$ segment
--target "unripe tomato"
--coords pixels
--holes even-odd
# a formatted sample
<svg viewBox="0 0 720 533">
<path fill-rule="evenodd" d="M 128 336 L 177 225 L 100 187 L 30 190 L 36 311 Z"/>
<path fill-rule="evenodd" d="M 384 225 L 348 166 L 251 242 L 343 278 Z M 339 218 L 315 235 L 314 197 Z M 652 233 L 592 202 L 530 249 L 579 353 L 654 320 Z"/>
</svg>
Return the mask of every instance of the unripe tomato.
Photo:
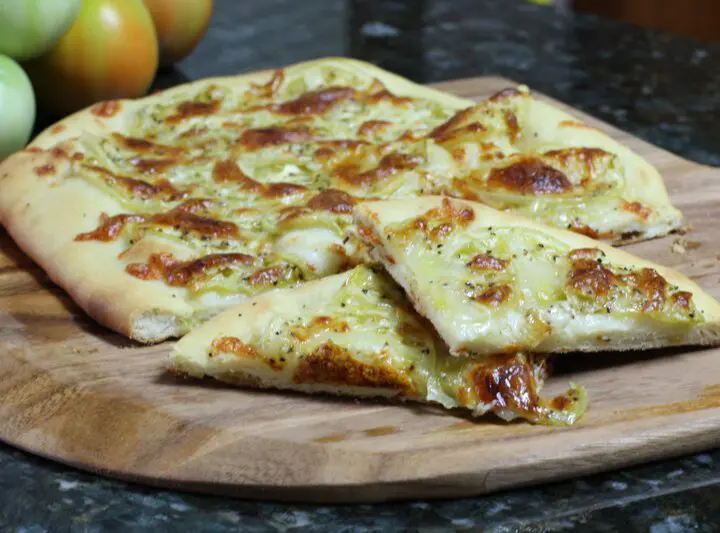
<svg viewBox="0 0 720 533">
<path fill-rule="evenodd" d="M 206 32 L 212 14 L 213 0 L 144 0 L 154 21 L 160 48 L 160 66 L 168 66 L 181 60 L 191 52 Z"/>
<path fill-rule="evenodd" d="M 23 148 L 29 139 L 35 121 L 35 101 L 30 81 L 20 66 L 9 57 L 0 54 L 0 161 L 14 152 Z"/>
<path fill-rule="evenodd" d="M 142 0 L 83 0 L 79 15 L 70 29 L 48 53 L 27 64 L 27 70 L 35 86 L 38 102 L 51 114 L 64 115 L 88 106 L 102 100 L 137 97 L 144 95 L 152 83 L 158 67 L 158 44 L 152 19 Z"/>
<path fill-rule="evenodd" d="M 48 51 L 71 26 L 81 7 L 81 0 L 0 0 L 0 52 L 20 61 L 36 57 Z"/>
</svg>

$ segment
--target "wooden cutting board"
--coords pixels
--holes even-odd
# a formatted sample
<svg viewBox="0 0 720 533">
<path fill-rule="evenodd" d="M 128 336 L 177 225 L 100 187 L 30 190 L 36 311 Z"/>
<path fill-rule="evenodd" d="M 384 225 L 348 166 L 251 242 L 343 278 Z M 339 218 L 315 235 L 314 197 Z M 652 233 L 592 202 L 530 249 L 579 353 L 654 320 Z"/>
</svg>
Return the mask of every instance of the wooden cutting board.
<svg viewBox="0 0 720 533">
<path fill-rule="evenodd" d="M 535 427 L 524 423 L 505 424 L 491 418 L 474 419 L 432 407 L 395 405 L 271 392 L 244 391 L 215 384 L 176 379 L 163 371 L 169 344 L 141 347 L 92 323 L 2 232 L 0 260 L 0 438 L 19 448 L 100 474 L 172 488 L 224 493 L 252 498 L 326 502 L 365 502 L 404 498 L 465 496 L 579 475 L 712 447 L 720 441 L 720 350 L 680 350 L 633 354 L 597 354 L 562 358 L 548 390 L 561 390 L 570 379 L 588 387 L 591 409 L 580 423 L 570 428 Z M 683 254 L 672 253 L 673 236 L 627 247 L 632 252 L 683 271 L 720 298 L 720 170 L 691 163 L 579 113 L 650 160 L 664 175 L 673 200 L 696 229 L 685 237 L 697 246 Z M 443 83 L 440 88 L 478 100 L 512 83 L 495 77 Z"/>
</svg>

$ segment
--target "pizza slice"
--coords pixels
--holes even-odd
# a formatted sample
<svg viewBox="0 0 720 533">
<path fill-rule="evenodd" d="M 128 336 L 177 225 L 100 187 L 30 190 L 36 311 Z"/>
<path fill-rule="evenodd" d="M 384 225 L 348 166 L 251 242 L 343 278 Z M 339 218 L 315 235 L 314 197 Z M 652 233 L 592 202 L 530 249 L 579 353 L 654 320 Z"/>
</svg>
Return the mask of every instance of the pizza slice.
<svg viewBox="0 0 720 533">
<path fill-rule="evenodd" d="M 475 106 L 461 110 L 428 136 L 428 158 L 435 172 L 449 176 L 442 189 L 442 193 L 470 200 L 479 200 L 498 209 L 510 210 L 553 226 L 572 230 L 598 239 L 619 243 L 650 238 L 665 234 L 682 226 L 682 215 L 670 202 L 661 176 L 648 162 L 607 135 L 531 94 L 527 87 L 520 86 L 502 91 Z"/>
<path fill-rule="evenodd" d="M 538 423 L 569 424 L 578 419 L 587 407 L 584 389 L 573 386 L 565 393 L 551 400 L 542 399 L 538 393 L 548 373 L 547 356 L 518 353 L 488 357 L 452 358 L 427 322 L 414 311 L 403 293 L 386 273 L 360 265 L 347 272 L 308 283 L 298 288 L 272 291 L 235 306 L 193 330 L 175 345 L 170 356 L 170 370 L 176 373 L 199 378 L 205 376 L 236 385 L 363 397 L 382 397 L 440 404 L 446 408 L 463 407 L 478 415 L 491 412 L 507 420 L 519 417 Z"/>
<path fill-rule="evenodd" d="M 681 345 L 720 344 L 720 304 L 684 275 L 573 232 L 559 230 L 476 203 L 440 197 L 426 197 L 410 200 L 367 202 L 355 209 L 361 235 L 373 248 L 371 256 L 382 262 L 398 283 L 406 290 L 416 309 L 430 320 L 453 354 L 486 354 L 527 350 L 546 353 L 575 351 L 628 350 Z"/>
</svg>

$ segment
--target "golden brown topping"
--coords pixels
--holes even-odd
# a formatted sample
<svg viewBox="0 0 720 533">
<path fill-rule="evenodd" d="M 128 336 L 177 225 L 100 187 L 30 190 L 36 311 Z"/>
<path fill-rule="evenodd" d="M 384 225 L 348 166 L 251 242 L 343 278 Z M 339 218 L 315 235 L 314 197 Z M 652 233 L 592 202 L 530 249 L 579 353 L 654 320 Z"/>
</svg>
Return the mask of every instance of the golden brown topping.
<svg viewBox="0 0 720 533">
<path fill-rule="evenodd" d="M 512 355 L 507 357 L 495 356 L 490 364 L 475 366 L 468 374 L 469 381 L 474 385 L 470 391 L 472 398 L 462 397 L 468 393 L 464 391 L 459 396 L 463 403 L 471 403 L 471 399 L 485 405 L 493 405 L 498 408 L 504 408 L 525 413 L 535 414 L 539 412 L 540 402 L 535 376 L 532 365 L 523 357 L 518 355 Z"/>
<path fill-rule="evenodd" d="M 325 89 L 307 92 L 296 99 L 272 106 L 273 110 L 279 113 L 286 114 L 322 114 L 341 101 L 352 97 L 357 93 L 354 89 L 347 87 L 329 87 Z"/>
<path fill-rule="evenodd" d="M 430 235 L 433 240 L 438 240 L 443 238 L 451 233 L 453 229 L 453 224 L 446 222 L 440 224 L 436 226 L 431 230 Z"/>
<path fill-rule="evenodd" d="M 479 293 L 473 294 L 473 300 L 479 303 L 493 307 L 497 307 L 499 306 L 508 299 L 512 291 L 511 287 L 506 284 L 492 286 Z"/>
<path fill-rule="evenodd" d="M 646 220 L 652 214 L 652 209 L 643 205 L 636 201 L 631 202 L 623 202 L 623 209 L 638 215 L 641 219 Z"/>
<path fill-rule="evenodd" d="M 402 97 L 394 94 L 387 89 L 385 89 L 375 92 L 366 97 L 367 101 L 373 103 L 377 103 L 383 100 L 388 100 L 394 105 L 400 105 L 412 102 L 412 99 L 408 97 Z"/>
<path fill-rule="evenodd" d="M 233 265 L 248 265 L 253 264 L 255 260 L 253 256 L 239 253 L 213 254 L 189 261 L 176 261 L 170 253 L 150 254 L 147 263 L 132 263 L 127 265 L 126 272 L 137 278 L 145 280 L 163 280 L 171 286 L 184 286 L 200 277 L 206 276 L 210 270 L 216 270 L 226 268 Z"/>
<path fill-rule="evenodd" d="M 47 176 L 53 174 L 56 170 L 55 166 L 51 164 L 44 164 L 33 169 L 36 174 L 40 176 Z"/>
<path fill-rule="evenodd" d="M 511 143 L 516 143 L 520 134 L 520 129 L 517 118 L 515 114 L 509 111 L 505 111 L 504 118 L 508 132 Z"/>
<path fill-rule="evenodd" d="M 439 141 L 447 137 L 449 133 L 457 128 L 462 124 L 474 113 L 475 109 L 471 107 L 459 111 L 444 123 L 434 129 L 429 135 L 429 137 Z"/>
<path fill-rule="evenodd" d="M 488 270 L 503 271 L 509 263 L 509 261 L 496 258 L 488 254 L 478 254 L 472 258 L 468 265 L 472 270 L 483 271 Z"/>
<path fill-rule="evenodd" d="M 596 260 L 584 258 L 574 259 L 572 263 L 568 285 L 575 290 L 588 297 L 597 297 L 607 295 L 613 288 L 622 284 L 622 280 L 615 274 Z"/>
<path fill-rule="evenodd" d="M 137 152 L 147 153 L 151 152 L 158 155 L 176 155 L 183 152 L 182 148 L 155 143 L 145 139 L 125 136 L 118 133 L 111 133 L 114 140 L 128 149 Z"/>
<path fill-rule="evenodd" d="M 137 198 L 144 199 L 158 198 L 166 200 L 176 200 L 184 197 L 189 193 L 177 190 L 168 180 L 163 179 L 154 184 L 128 177 L 115 175 L 104 167 L 92 165 L 86 165 L 87 169 L 104 175 L 107 180 L 126 189 L 130 193 Z"/>
<path fill-rule="evenodd" d="M 475 216 L 473 209 L 469 206 L 464 205 L 459 209 L 455 209 L 452 202 L 447 198 L 443 198 L 442 203 L 442 211 L 443 215 L 452 221 L 458 223 L 462 228 L 474 220 Z"/>
<path fill-rule="evenodd" d="M 249 150 L 257 150 L 265 147 L 291 143 L 300 143 L 309 141 L 313 137 L 310 131 L 306 126 L 301 126 L 293 128 L 285 128 L 274 126 L 274 127 L 250 129 L 244 131 L 239 140 L 239 143 Z"/>
<path fill-rule="evenodd" d="M 600 159 L 611 157 L 613 155 L 604 150 L 598 148 L 578 147 L 572 147 L 555 150 L 549 150 L 542 155 L 558 160 L 562 166 L 568 166 L 573 161 L 581 161 L 591 165 Z"/>
<path fill-rule="evenodd" d="M 361 136 L 373 136 L 376 132 L 380 132 L 388 126 L 392 124 L 391 122 L 383 120 L 370 120 L 363 123 L 357 130 L 357 134 Z"/>
<path fill-rule="evenodd" d="M 246 175 L 235 161 L 229 160 L 215 162 L 212 173 L 213 178 L 216 183 L 235 183 L 240 185 L 242 189 L 255 192 L 261 192 L 264 188 L 262 184 L 254 180 Z"/>
<path fill-rule="evenodd" d="M 359 235 L 363 241 L 376 246 L 381 244 L 381 240 L 375 233 L 372 229 L 362 224 L 357 224 L 357 231 Z"/>
<path fill-rule="evenodd" d="M 199 116 L 204 116 L 216 113 L 220 107 L 220 100 L 212 100 L 208 102 L 194 102 L 190 101 L 182 102 L 177 106 L 177 112 L 169 117 L 165 121 L 169 124 L 176 124 L 188 118 Z"/>
<path fill-rule="evenodd" d="M 498 103 L 522 95 L 516 88 L 506 88 L 492 95 L 489 99 L 490 102 Z"/>
<path fill-rule="evenodd" d="M 36 146 L 31 146 L 24 149 L 24 151 L 28 153 L 32 153 L 36 154 L 38 153 L 42 153 L 43 151 L 42 149 Z"/>
<path fill-rule="evenodd" d="M 74 241 L 83 241 L 96 240 L 106 242 L 114 240 L 123 230 L 128 223 L 138 223 L 146 221 L 146 217 L 142 215 L 136 215 L 121 214 L 110 217 L 103 215 L 101 217 L 102 224 L 96 229 L 90 232 L 82 233 L 76 236 Z"/>
<path fill-rule="evenodd" d="M 277 182 L 273 183 L 265 184 L 265 188 L 263 195 L 267 197 L 278 197 L 289 196 L 307 190 L 305 186 L 298 184 L 283 182 Z"/>
<path fill-rule="evenodd" d="M 569 191 L 572 187 L 572 183 L 563 173 L 547 165 L 537 158 L 527 157 L 522 160 L 507 167 L 492 169 L 488 178 L 488 186 L 492 188 L 500 188 L 523 194 L 557 194 Z"/>
<path fill-rule="evenodd" d="M 598 248 L 578 248 L 570 251 L 568 255 L 569 259 L 573 261 L 579 259 L 595 259 L 602 258 L 605 254 Z"/>
<path fill-rule="evenodd" d="M 71 157 L 72 160 L 75 161 L 80 161 L 84 159 L 84 154 L 80 152 L 75 152 Z"/>
<path fill-rule="evenodd" d="M 90 111 L 95 115 L 101 117 L 106 118 L 110 118 L 117 114 L 121 109 L 122 104 L 118 101 L 113 100 L 109 101 L 101 102 L 92 107 Z"/>
<path fill-rule="evenodd" d="M 278 282 L 283 277 L 283 270 L 279 267 L 269 267 L 257 271 L 248 278 L 248 283 L 252 285 L 272 285 Z"/>
<path fill-rule="evenodd" d="M 337 319 L 327 316 L 318 316 L 313 318 L 307 326 L 292 327 L 291 332 L 292 337 L 304 342 L 314 335 L 321 332 L 325 332 L 344 333 L 349 331 L 349 326 L 347 322 L 343 320 Z"/>
<path fill-rule="evenodd" d="M 245 343 L 236 337 L 225 336 L 213 341 L 209 355 L 211 358 L 221 354 L 232 354 L 240 358 L 261 360 L 274 370 L 279 371 L 284 367 L 285 362 L 284 358 L 266 358 L 262 356 L 254 346 Z"/>
<path fill-rule="evenodd" d="M 159 213 L 147 218 L 147 222 L 156 225 L 172 227 L 176 230 L 183 232 L 189 232 L 203 237 L 212 238 L 226 238 L 237 237 L 239 234 L 239 228 L 233 223 L 196 215 L 182 210 L 174 209 L 166 213 Z"/>
<path fill-rule="evenodd" d="M 572 231 L 589 237 L 595 239 L 607 239 L 612 237 L 613 233 L 609 231 L 604 232 L 600 232 L 582 223 L 577 220 L 573 220 L 573 222 L 567 228 Z"/>
<path fill-rule="evenodd" d="M 692 297 L 692 293 L 687 291 L 681 291 L 672 295 L 671 300 L 673 305 L 685 309 L 689 309 Z"/>
<path fill-rule="evenodd" d="M 400 171 L 409 170 L 416 167 L 420 162 L 419 158 L 411 155 L 399 153 L 392 153 L 383 157 L 376 168 L 364 172 L 358 173 L 356 164 L 342 165 L 334 170 L 334 174 L 343 180 L 353 185 L 361 187 L 367 187 L 372 185 L 377 182 L 395 174 Z"/>
<path fill-rule="evenodd" d="M 50 133 L 57 134 L 62 133 L 66 128 L 67 127 L 63 124 L 58 124 L 54 126 L 50 129 Z"/>
<path fill-rule="evenodd" d="M 275 94 L 284 81 L 284 69 L 278 69 L 274 71 L 272 76 L 269 81 L 261 85 L 253 83 L 250 84 L 253 92 L 261 97 L 270 98 Z"/>
<path fill-rule="evenodd" d="M 213 205 L 214 204 L 213 200 L 201 198 L 193 198 L 185 201 L 174 208 L 173 211 L 178 212 L 197 214 L 201 213 L 206 214 Z"/>
<path fill-rule="evenodd" d="M 399 371 L 389 366 L 383 366 L 379 363 L 375 365 L 361 362 L 354 358 L 348 350 L 337 345 L 330 341 L 326 341 L 299 361 L 293 381 L 297 384 L 315 383 L 387 389 L 408 393 L 414 392 L 414 388 L 409 378 Z"/>
<path fill-rule="evenodd" d="M 352 212 L 355 200 L 351 195 L 345 192 L 334 189 L 327 189 L 315 195 L 307 204 L 310 209 L 329 211 L 338 214 L 347 214 Z"/>
<path fill-rule="evenodd" d="M 662 308 L 665 301 L 668 283 L 664 278 L 653 269 L 649 268 L 642 268 L 639 272 L 628 275 L 628 281 L 638 289 L 642 294 L 644 299 L 643 306 L 643 311 L 650 312 L 658 310 Z"/>
<path fill-rule="evenodd" d="M 169 168 L 175 166 L 180 163 L 180 161 L 171 159 L 146 159 L 134 158 L 130 160 L 130 164 L 136 169 L 142 173 L 151 175 L 165 172 Z"/>
</svg>

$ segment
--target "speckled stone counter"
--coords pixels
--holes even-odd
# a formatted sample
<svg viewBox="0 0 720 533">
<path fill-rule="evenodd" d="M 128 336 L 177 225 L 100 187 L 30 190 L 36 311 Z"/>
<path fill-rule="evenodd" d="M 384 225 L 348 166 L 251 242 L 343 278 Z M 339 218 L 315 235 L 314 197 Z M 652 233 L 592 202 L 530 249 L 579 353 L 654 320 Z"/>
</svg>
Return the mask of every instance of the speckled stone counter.
<svg viewBox="0 0 720 533">
<path fill-rule="evenodd" d="M 211 29 L 200 47 L 174 71 L 161 75 L 156 85 L 164 86 L 204 76 L 229 74 L 275 66 L 327 55 L 353 55 L 419 80 L 427 82 L 487 74 L 502 75 L 526 84 L 683 156 L 707 164 L 720 164 L 720 47 L 581 15 L 567 15 L 517 0 L 219 0 Z M 248 502 L 139 487 L 76 471 L 0 445 L 0 530 L 28 533 L 118 531 L 268 532 L 475 531 L 550 531 L 683 533 L 720 531 L 720 450 L 563 483 L 469 499 L 433 502 L 425 501 L 366 506 L 317 506 Z"/>
</svg>

